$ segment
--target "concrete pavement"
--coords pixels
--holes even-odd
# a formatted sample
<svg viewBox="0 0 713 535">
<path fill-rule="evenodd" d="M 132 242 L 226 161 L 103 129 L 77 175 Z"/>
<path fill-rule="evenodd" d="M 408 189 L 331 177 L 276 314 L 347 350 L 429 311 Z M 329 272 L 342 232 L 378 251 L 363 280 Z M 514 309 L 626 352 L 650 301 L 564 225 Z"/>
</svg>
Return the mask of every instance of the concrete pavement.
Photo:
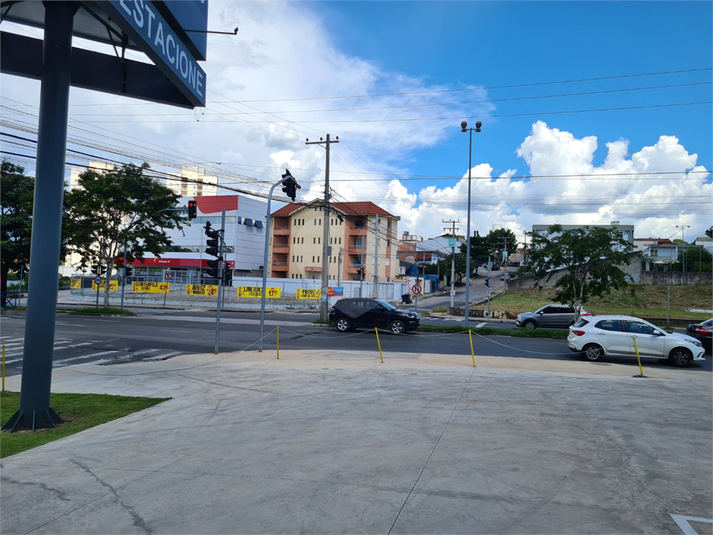
<svg viewBox="0 0 713 535">
<path fill-rule="evenodd" d="M 341 351 L 282 351 L 278 361 L 274 352 L 184 356 L 160 362 L 138 362 L 115 366 L 87 366 L 54 370 L 53 391 L 172 397 L 168 402 L 1 461 L 0 516 L 2 533 L 510 533 L 683 533 L 682 522 L 696 533 L 711 533 L 713 462 L 712 387 L 709 374 L 692 369 L 644 368 L 648 378 L 632 378 L 639 369 L 626 364 L 480 357 L 474 369 L 471 356 L 385 354 L 383 365 L 378 354 Z M 9 377 L 7 389 L 18 390 L 20 377 Z"/>
</svg>

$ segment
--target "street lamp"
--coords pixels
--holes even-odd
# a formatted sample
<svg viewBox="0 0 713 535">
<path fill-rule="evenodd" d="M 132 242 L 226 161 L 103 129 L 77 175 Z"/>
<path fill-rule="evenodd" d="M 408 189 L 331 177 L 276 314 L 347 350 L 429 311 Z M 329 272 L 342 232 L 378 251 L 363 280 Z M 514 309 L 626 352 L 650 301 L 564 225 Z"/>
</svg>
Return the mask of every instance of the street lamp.
<svg viewBox="0 0 713 535">
<path fill-rule="evenodd" d="M 683 251 L 683 272 L 685 275 L 686 271 L 686 251 L 685 234 L 685 230 L 686 228 L 690 228 L 690 225 L 676 225 L 676 228 L 681 230 L 682 234 L 682 239 L 684 248 Z M 687 283 L 687 276 L 684 275 L 685 278 Z"/>
<path fill-rule="evenodd" d="M 481 132 L 482 121 L 476 121 L 475 128 L 467 128 L 467 121 L 461 121 L 462 133 L 469 132 L 469 158 L 468 181 L 467 225 L 467 234 L 466 232 L 467 242 L 466 271 L 465 322 L 465 327 L 468 328 L 469 324 L 470 286 L 470 269 L 471 247 L 471 190 L 472 148 L 472 135 L 473 131 L 477 132 Z"/>
</svg>

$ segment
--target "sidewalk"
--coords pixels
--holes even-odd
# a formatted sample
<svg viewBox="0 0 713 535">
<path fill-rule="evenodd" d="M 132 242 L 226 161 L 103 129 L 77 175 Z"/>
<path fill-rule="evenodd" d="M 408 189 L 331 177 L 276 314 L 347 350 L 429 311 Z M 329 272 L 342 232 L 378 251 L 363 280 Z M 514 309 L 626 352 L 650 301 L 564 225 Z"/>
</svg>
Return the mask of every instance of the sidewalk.
<svg viewBox="0 0 713 535">
<path fill-rule="evenodd" d="M 57 369 L 53 375 L 53 391 L 172 397 L 168 402 L 1 461 L 0 514 L 2 533 L 365 533 L 467 533 L 679 532 L 669 513 L 711 518 L 711 385 L 707 374 L 670 368 L 644 369 L 649 379 L 631 378 L 638 368 L 626 365 L 480 356 L 474 369 L 471 356 L 389 354 L 385 355 L 342 351 L 282 351 L 277 361 L 275 352 L 187 355 L 164 361 Z M 673 409 L 692 399 L 703 410 L 688 410 L 684 419 Z M 20 377 L 9 377 L 7 389 L 18 390 Z"/>
</svg>

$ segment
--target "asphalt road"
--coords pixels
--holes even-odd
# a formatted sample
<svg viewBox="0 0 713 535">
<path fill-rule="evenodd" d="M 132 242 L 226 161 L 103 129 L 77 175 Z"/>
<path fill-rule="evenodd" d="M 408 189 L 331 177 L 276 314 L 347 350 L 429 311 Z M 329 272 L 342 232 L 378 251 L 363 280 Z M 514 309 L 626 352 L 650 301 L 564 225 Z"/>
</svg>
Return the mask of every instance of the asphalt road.
<svg viewBox="0 0 713 535">
<path fill-rule="evenodd" d="M 110 365 L 139 360 L 163 360 L 185 354 L 213 352 L 216 341 L 215 311 L 182 311 L 163 309 L 141 309 L 138 316 L 115 316 L 103 317 L 57 314 L 53 360 L 55 368 L 95 363 Z M 332 328 L 310 323 L 318 318 L 317 313 L 268 313 L 266 317 L 264 351 L 275 351 L 277 344 L 277 326 L 280 331 L 279 342 L 282 349 L 342 349 L 379 352 L 374 331 L 366 330 L 340 334 Z M 568 360 L 580 358 L 569 350 L 563 340 L 485 336 L 473 334 L 473 351 L 476 356 L 497 356 L 560 360 Z M 387 333 L 379 334 L 382 352 L 460 354 L 470 357 L 470 341 L 467 334 L 416 332 L 398 336 Z M 258 349 L 260 313 L 224 311 L 221 316 L 220 334 L 218 345 L 219 353 Z M 21 373 L 25 317 L 24 313 L 2 314 L 0 342 L 6 347 L 6 375 L 13 375 Z M 691 373 L 711 372 L 711 358 L 709 354 L 704 363 L 695 363 L 690 369 Z M 438 324 L 444 320 L 424 319 L 423 323 Z M 651 361 L 649 365 L 668 366 L 665 362 Z M 631 360 L 632 367 L 637 367 L 636 362 Z"/>
</svg>

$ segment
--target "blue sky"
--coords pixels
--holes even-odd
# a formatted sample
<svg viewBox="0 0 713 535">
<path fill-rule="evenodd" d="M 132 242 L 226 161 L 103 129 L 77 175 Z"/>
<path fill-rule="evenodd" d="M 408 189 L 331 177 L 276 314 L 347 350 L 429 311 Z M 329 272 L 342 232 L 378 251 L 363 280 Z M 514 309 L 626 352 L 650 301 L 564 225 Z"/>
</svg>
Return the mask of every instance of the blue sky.
<svg viewBox="0 0 713 535">
<path fill-rule="evenodd" d="M 177 173 L 185 165 L 197 165 L 218 176 L 222 184 L 263 193 L 288 166 L 301 183 L 303 201 L 324 194 L 324 150 L 304 142 L 329 133 L 341 141 L 332 147 L 331 184 L 336 200 L 371 200 L 402 218 L 398 229 L 428 237 L 441 234 L 441 219 L 460 219 L 460 232 L 465 233 L 469 136 L 459 131 L 462 117 L 472 126 L 479 117 L 484 129 L 473 136 L 472 229 L 483 233 L 500 226 L 512 229 L 519 237 L 534 224 L 604 224 L 614 220 L 636 225 L 636 237 L 681 237 L 676 225 L 690 225 L 685 238 L 700 236 L 711 223 L 713 188 L 709 171 L 713 168 L 712 55 L 713 2 L 310 2 L 210 0 L 209 28 L 216 31 L 241 27 L 237 36 L 208 36 L 208 102 L 205 109 L 188 111 L 73 88 L 70 97 L 70 148 L 119 161 L 148 161 L 155 170 Z M 31 135 L 39 99 L 39 82 L 2 75 L 0 79 L 7 131 Z M 32 170 L 32 160 L 19 158 L 18 162 Z M 605 108 L 625 108 L 617 111 L 580 112 Z M 669 105 L 708 101 L 695 107 Z M 22 28 L 13 30 L 37 35 L 37 30 Z"/>
</svg>

